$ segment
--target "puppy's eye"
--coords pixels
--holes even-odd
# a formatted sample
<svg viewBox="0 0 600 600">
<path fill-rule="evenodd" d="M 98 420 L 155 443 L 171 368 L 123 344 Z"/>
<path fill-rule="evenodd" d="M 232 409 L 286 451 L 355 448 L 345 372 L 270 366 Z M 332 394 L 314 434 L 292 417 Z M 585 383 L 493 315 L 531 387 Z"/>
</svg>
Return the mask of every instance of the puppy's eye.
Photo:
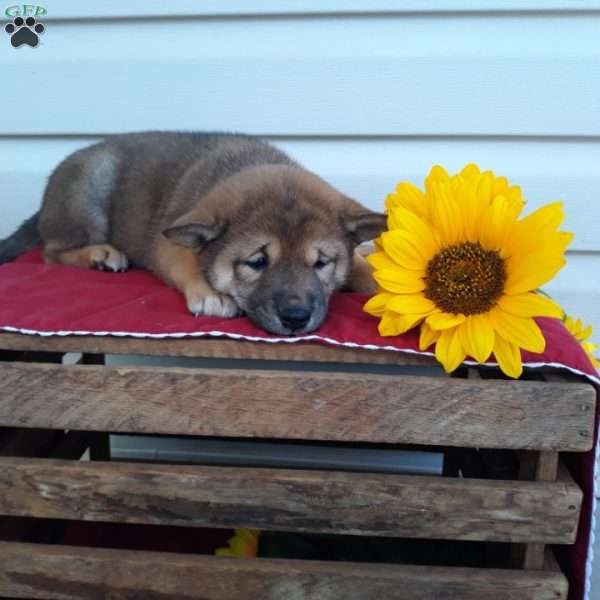
<svg viewBox="0 0 600 600">
<path fill-rule="evenodd" d="M 313 265 L 314 270 L 320 270 L 322 269 L 332 262 L 332 260 L 324 257 L 320 257 Z"/>
<path fill-rule="evenodd" d="M 267 255 L 263 254 L 259 256 L 249 260 L 245 261 L 244 264 L 254 270 L 258 271 L 262 271 L 268 267 L 268 259 Z"/>
</svg>

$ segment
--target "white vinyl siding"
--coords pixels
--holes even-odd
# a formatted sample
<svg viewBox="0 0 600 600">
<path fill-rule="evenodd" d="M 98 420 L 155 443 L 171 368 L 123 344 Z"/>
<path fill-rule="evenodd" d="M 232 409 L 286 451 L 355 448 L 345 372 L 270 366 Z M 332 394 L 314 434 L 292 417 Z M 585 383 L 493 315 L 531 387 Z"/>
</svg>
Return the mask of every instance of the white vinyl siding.
<svg viewBox="0 0 600 600">
<path fill-rule="evenodd" d="M 420 184 L 431 164 L 440 163 L 453 170 L 472 160 L 520 182 L 532 208 L 556 199 L 564 200 L 568 214 L 566 227 L 576 233 L 566 268 L 548 288 L 569 310 L 588 319 L 600 331 L 600 1 L 425 0 L 349 1 L 137 1 L 74 2 L 46 1 L 45 31 L 39 48 L 12 48 L 6 37 L 0 45 L 0 65 L 3 83 L 0 99 L 0 177 L 2 182 L 0 235 L 5 235 L 37 207 L 48 172 L 69 152 L 108 133 L 149 129 L 192 129 L 241 131 L 265 136 L 344 191 L 377 210 L 399 179 Z"/>
</svg>

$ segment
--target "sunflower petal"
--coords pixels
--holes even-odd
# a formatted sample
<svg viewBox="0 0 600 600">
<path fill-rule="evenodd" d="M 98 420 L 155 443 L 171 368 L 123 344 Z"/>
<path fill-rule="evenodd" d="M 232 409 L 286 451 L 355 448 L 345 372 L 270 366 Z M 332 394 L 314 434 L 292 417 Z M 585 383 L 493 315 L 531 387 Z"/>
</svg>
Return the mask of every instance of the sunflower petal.
<svg viewBox="0 0 600 600">
<path fill-rule="evenodd" d="M 545 348 L 545 339 L 539 327 L 532 318 L 519 317 L 508 313 L 497 306 L 489 312 L 489 317 L 494 328 L 505 340 L 529 351 L 537 353 L 543 352 Z"/>
<path fill-rule="evenodd" d="M 464 179 L 460 191 L 461 201 L 461 208 L 463 215 L 463 221 L 465 240 L 474 243 L 479 241 L 480 229 L 480 223 L 487 210 L 487 204 L 481 201 L 477 195 L 477 189 L 480 176 L 478 174 L 467 179 Z"/>
<path fill-rule="evenodd" d="M 441 332 L 432 329 L 427 323 L 428 322 L 423 322 L 420 327 L 419 350 L 424 351 L 430 347 L 434 343 L 440 338 Z"/>
<path fill-rule="evenodd" d="M 504 196 L 508 192 L 509 186 L 507 178 L 502 176 L 500 177 L 494 177 L 492 184 L 492 198 L 496 197 L 496 196 L 500 195 Z"/>
<path fill-rule="evenodd" d="M 575 336 L 576 336 L 578 330 L 577 323 L 581 324 L 581 319 L 576 321 L 573 317 L 566 315 L 563 322 L 568 331 Z"/>
<path fill-rule="evenodd" d="M 591 324 L 584 328 L 584 325 L 581 319 L 574 320 L 572 317 L 567 315 L 564 320 L 564 324 L 567 329 L 579 342 L 583 342 L 592 335 L 593 329 Z"/>
<path fill-rule="evenodd" d="M 564 219 L 563 203 L 559 202 L 555 202 L 541 207 L 517 222 L 510 232 L 505 243 L 504 256 L 528 255 L 531 252 L 546 243 L 549 234 L 557 234 L 557 229 Z"/>
<path fill-rule="evenodd" d="M 506 198 L 502 196 L 497 196 L 493 199 L 485 214 L 485 218 L 481 219 L 480 232 L 480 241 L 482 246 L 487 250 L 493 250 L 498 251 L 504 247 L 507 236 L 516 222 L 516 216 L 512 210 Z"/>
<path fill-rule="evenodd" d="M 235 535 L 241 539 L 246 540 L 248 543 L 255 544 L 258 538 L 259 532 L 258 530 L 243 528 L 235 529 Z"/>
<path fill-rule="evenodd" d="M 481 173 L 479 167 L 474 163 L 468 163 L 460 172 L 460 176 L 465 180 L 476 178 L 478 179 Z"/>
<path fill-rule="evenodd" d="M 526 293 L 514 295 L 504 295 L 498 301 L 498 306 L 506 312 L 516 316 L 525 317 L 534 317 L 538 316 L 551 317 L 561 319 L 563 315 L 563 309 L 554 301 L 542 295 L 534 293 Z"/>
<path fill-rule="evenodd" d="M 424 320 L 425 315 L 421 314 L 411 314 L 409 315 L 401 315 L 399 321 L 398 320 L 400 332 L 398 333 L 402 334 L 412 329 Z"/>
<path fill-rule="evenodd" d="M 523 369 L 522 364 L 521 355 L 518 345 L 506 341 L 501 335 L 496 335 L 494 345 L 494 355 L 502 372 L 511 377 L 516 378 L 520 377 Z"/>
<path fill-rule="evenodd" d="M 436 344 L 435 351 L 436 358 L 443 366 L 446 372 L 452 372 L 458 367 L 465 358 L 465 354 L 462 348 L 456 329 L 443 330 Z"/>
<path fill-rule="evenodd" d="M 541 287 L 553 278 L 565 265 L 566 261 L 562 253 L 534 253 L 519 261 L 514 258 L 507 260 L 507 279 L 505 285 L 504 292 L 509 295 L 515 295 L 525 293 Z"/>
<path fill-rule="evenodd" d="M 431 168 L 429 175 L 425 179 L 425 186 L 427 193 L 430 193 L 432 185 L 439 183 L 445 183 L 449 181 L 450 177 L 447 171 L 440 165 L 436 165 Z"/>
<path fill-rule="evenodd" d="M 525 206 L 526 202 L 522 195 L 522 191 L 520 186 L 510 186 L 504 195 L 507 197 L 511 204 L 515 206 L 515 210 L 517 210 L 519 214 Z"/>
<path fill-rule="evenodd" d="M 411 329 L 424 319 L 426 315 L 418 314 L 401 315 L 388 310 L 383 315 L 379 324 L 378 329 L 380 335 L 388 337 L 400 335 Z"/>
<path fill-rule="evenodd" d="M 581 319 L 575 319 L 567 314 L 563 321 L 566 328 L 580 344 L 587 355 L 595 369 L 600 369 L 600 361 L 596 358 L 595 353 L 598 345 L 590 341 L 586 341 L 593 333 L 593 329 L 591 325 L 585 326 Z"/>
<path fill-rule="evenodd" d="M 458 325 L 464 321 L 466 317 L 462 314 L 453 314 L 440 312 L 438 313 L 434 313 L 428 316 L 426 320 L 427 324 L 434 330 L 442 330 L 454 327 Z"/>
<path fill-rule="evenodd" d="M 244 539 L 240 539 L 236 534 L 230 541 L 230 546 L 235 555 L 241 557 L 251 557 L 255 556 L 255 548 L 253 542 L 249 542 Z"/>
<path fill-rule="evenodd" d="M 520 221 L 521 226 L 525 229 L 532 229 L 537 230 L 541 229 L 548 230 L 556 230 L 564 220 L 565 216 L 563 202 L 557 201 L 543 206 L 534 211 Z"/>
<path fill-rule="evenodd" d="M 420 244 L 417 236 L 411 232 L 396 229 L 382 234 L 382 241 L 384 249 L 387 254 L 395 263 L 403 268 L 420 271 L 425 269 L 428 261 L 431 257 L 426 248 Z"/>
<path fill-rule="evenodd" d="M 436 308 L 435 304 L 421 293 L 415 294 L 404 294 L 396 296 L 389 301 L 387 305 L 388 309 L 400 314 L 422 314 L 427 315 L 434 311 Z"/>
<path fill-rule="evenodd" d="M 477 195 L 480 200 L 487 203 L 491 201 L 492 197 L 493 173 L 490 171 L 484 171 L 481 175 L 477 189 Z"/>
<path fill-rule="evenodd" d="M 454 245 L 462 235 L 464 230 L 462 213 L 454 197 L 449 193 L 448 186 L 438 183 L 433 183 L 429 193 L 431 209 L 431 219 L 434 227 L 439 236 L 442 245 Z"/>
<path fill-rule="evenodd" d="M 417 276 L 406 275 L 406 270 L 404 273 L 398 269 L 395 270 L 387 269 L 375 271 L 372 276 L 375 280 L 384 290 L 398 294 L 408 294 L 420 292 L 425 289 L 425 281 Z"/>
<path fill-rule="evenodd" d="M 386 207 L 389 212 L 398 207 L 402 207 L 416 214 L 420 217 L 425 219 L 428 218 L 428 205 L 425 196 L 422 191 L 412 184 L 408 182 L 402 182 L 397 185 L 395 193 L 389 194 L 386 200 Z"/>
<path fill-rule="evenodd" d="M 422 255 L 428 257 L 433 256 L 439 248 L 439 244 L 437 236 L 428 221 L 424 220 L 416 214 L 402 207 L 398 207 L 393 210 L 394 216 L 398 224 L 398 228 L 410 234 L 410 240 L 415 241 L 418 245 Z"/>
<path fill-rule="evenodd" d="M 384 292 L 373 295 L 363 306 L 363 310 L 369 314 L 379 317 L 382 316 L 386 308 L 387 303 L 393 296 L 392 294 Z"/>
<path fill-rule="evenodd" d="M 396 210 L 401 204 L 397 200 L 397 195 L 391 194 L 387 196 L 385 203 L 387 214 L 387 222 L 388 230 L 392 231 L 397 229 L 401 227 L 401 223 L 398 219 L 398 215 Z"/>
<path fill-rule="evenodd" d="M 370 254 L 366 257 L 366 261 L 375 269 L 394 269 L 398 267 L 398 265 L 382 250 Z"/>
<path fill-rule="evenodd" d="M 494 346 L 495 336 L 494 329 L 487 314 L 480 314 L 468 316 L 463 324 L 458 327 L 459 336 L 461 341 L 462 347 L 466 354 L 474 358 L 480 363 L 486 362 L 490 355 Z"/>
<path fill-rule="evenodd" d="M 574 233 L 570 232 L 559 231 L 555 234 L 556 240 L 556 247 L 558 251 L 565 252 L 567 247 L 571 244 L 575 237 Z"/>
<path fill-rule="evenodd" d="M 380 335 L 386 337 L 399 335 L 399 325 L 398 323 L 400 315 L 399 315 L 388 310 L 386 310 L 381 317 L 380 321 L 378 325 L 378 331 Z"/>
</svg>

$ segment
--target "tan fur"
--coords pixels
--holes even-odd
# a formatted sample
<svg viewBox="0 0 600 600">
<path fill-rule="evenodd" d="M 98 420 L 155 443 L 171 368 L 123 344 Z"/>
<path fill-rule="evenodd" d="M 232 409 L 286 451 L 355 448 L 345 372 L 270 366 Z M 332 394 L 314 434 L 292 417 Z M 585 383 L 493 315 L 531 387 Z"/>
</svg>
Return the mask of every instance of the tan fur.
<svg viewBox="0 0 600 600">
<path fill-rule="evenodd" d="M 188 248 L 177 245 L 162 236 L 158 241 L 155 256 L 154 270 L 163 280 L 179 290 L 185 296 L 188 309 L 194 314 L 200 314 L 222 316 L 234 316 L 240 312 L 229 297 L 217 293 L 208 283 L 202 275 L 201 257 Z"/>
<path fill-rule="evenodd" d="M 56 246 L 49 242 L 44 249 L 44 261 L 51 264 L 55 263 L 89 269 L 98 269 L 103 270 L 107 268 L 113 271 L 125 271 L 129 265 L 126 256 L 121 252 L 108 244 L 91 245 L 78 248 L 65 250 L 56 248 Z"/>
<path fill-rule="evenodd" d="M 358 250 L 356 248 L 353 255 L 353 264 L 350 279 L 349 286 L 351 290 L 356 292 L 372 294 L 377 291 L 377 285 L 373 278 L 373 269 Z"/>
</svg>

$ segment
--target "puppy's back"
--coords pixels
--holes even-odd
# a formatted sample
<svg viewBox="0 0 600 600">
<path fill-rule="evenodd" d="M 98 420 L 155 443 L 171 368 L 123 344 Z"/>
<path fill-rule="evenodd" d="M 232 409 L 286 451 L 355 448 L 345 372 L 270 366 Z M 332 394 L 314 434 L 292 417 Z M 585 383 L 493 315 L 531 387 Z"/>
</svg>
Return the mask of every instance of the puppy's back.
<svg viewBox="0 0 600 600">
<path fill-rule="evenodd" d="M 107 149 L 113 148 L 121 154 L 121 176 L 115 189 L 112 212 L 113 218 L 113 241 L 117 247 L 129 247 L 133 260 L 139 262 L 159 235 L 162 228 L 186 212 L 217 184 L 244 169 L 265 164 L 296 164 L 286 154 L 267 143 L 253 137 L 236 134 L 180 132 L 149 132 L 114 137 L 107 140 Z M 177 188 L 193 168 L 193 185 L 187 194 L 175 194 Z M 144 221 L 139 228 L 140 218 Z"/>
<path fill-rule="evenodd" d="M 134 264 L 143 265 L 148 251 L 167 212 L 174 214 L 185 211 L 188 207 L 172 205 L 175 191 L 189 169 L 195 166 L 194 194 L 178 201 L 196 202 L 216 184 L 246 168 L 267 164 L 296 165 L 287 155 L 269 144 L 253 137 L 238 134 L 183 132 L 150 132 L 112 135 L 98 143 L 73 153 L 60 164 L 51 176 L 45 193 L 40 222 L 40 230 L 44 239 L 52 237 L 45 232 L 59 233 L 62 239 L 76 239 L 78 245 L 108 241 L 125 252 Z M 77 239 L 83 233 L 83 229 L 99 231 L 98 238 L 105 236 L 106 240 Z M 65 222 L 65 214 L 80 215 L 80 222 Z"/>
</svg>

